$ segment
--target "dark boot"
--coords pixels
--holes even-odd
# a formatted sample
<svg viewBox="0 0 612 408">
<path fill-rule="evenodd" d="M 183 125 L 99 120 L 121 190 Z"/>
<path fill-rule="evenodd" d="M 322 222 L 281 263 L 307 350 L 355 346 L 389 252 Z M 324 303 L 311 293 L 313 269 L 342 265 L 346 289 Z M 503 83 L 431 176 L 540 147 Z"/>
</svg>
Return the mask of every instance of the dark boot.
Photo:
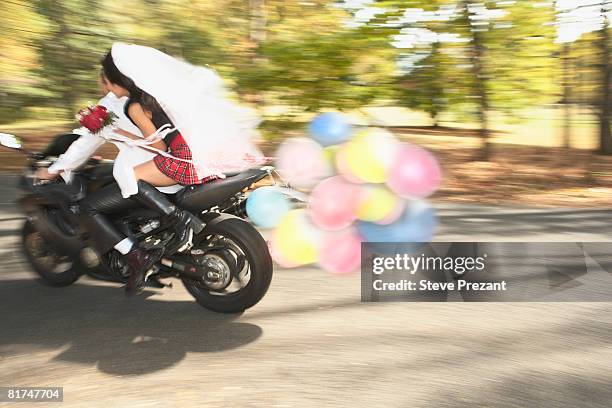
<svg viewBox="0 0 612 408">
<path fill-rule="evenodd" d="M 136 199 L 144 205 L 159 212 L 167 217 L 167 221 L 172 224 L 175 230 L 175 235 L 173 239 L 166 247 L 165 254 L 170 255 L 188 248 L 194 235 L 199 234 L 205 225 L 194 215 L 178 208 L 162 193 L 154 187 L 148 183 L 141 180 L 138 183 L 138 192 Z"/>
<path fill-rule="evenodd" d="M 128 297 L 136 295 L 142 292 L 145 284 L 145 274 L 159 259 L 158 255 L 145 251 L 139 248 L 134 248 L 129 253 L 124 256 L 130 266 L 131 272 L 125 287 L 125 293 Z"/>
<path fill-rule="evenodd" d="M 204 227 L 204 223 L 197 217 L 187 211 L 177 209 L 176 211 L 169 215 L 169 220 L 172 224 L 175 230 L 175 234 L 173 240 L 167 245 L 165 253 L 168 255 L 173 255 L 174 253 L 181 252 L 189 248 L 192 242 L 193 237 L 201 232 Z"/>
</svg>

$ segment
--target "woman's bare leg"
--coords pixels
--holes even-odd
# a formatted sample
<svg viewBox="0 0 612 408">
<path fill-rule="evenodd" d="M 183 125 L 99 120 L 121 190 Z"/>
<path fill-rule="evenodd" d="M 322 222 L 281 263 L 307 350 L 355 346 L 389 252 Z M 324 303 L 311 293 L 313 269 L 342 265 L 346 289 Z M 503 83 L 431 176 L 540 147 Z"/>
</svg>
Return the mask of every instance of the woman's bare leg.
<svg viewBox="0 0 612 408">
<path fill-rule="evenodd" d="M 141 180 L 147 182 L 152 185 L 160 187 L 169 186 L 177 184 L 177 182 L 167 176 L 160 171 L 152 160 L 139 165 L 134 168 L 135 175 L 137 180 Z"/>
</svg>

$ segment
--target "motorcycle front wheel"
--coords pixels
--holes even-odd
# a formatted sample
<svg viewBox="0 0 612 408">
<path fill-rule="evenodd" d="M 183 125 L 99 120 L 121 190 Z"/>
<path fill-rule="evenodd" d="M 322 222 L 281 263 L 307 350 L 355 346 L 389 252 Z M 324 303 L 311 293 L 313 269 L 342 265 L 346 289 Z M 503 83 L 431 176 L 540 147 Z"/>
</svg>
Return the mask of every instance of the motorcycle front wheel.
<svg viewBox="0 0 612 408">
<path fill-rule="evenodd" d="M 28 262 L 34 270 L 43 280 L 43 282 L 51 286 L 61 287 L 70 285 L 81 277 L 79 262 L 64 254 L 60 254 L 47 243 L 43 237 L 34 227 L 30 221 L 26 221 L 22 230 L 22 247 Z"/>
<path fill-rule="evenodd" d="M 200 305 L 212 311 L 224 313 L 238 313 L 253 306 L 261 300 L 267 291 L 271 282 L 273 270 L 273 264 L 266 242 L 257 230 L 248 222 L 240 218 L 231 216 L 213 225 L 208 225 L 202 233 L 205 237 L 200 244 L 191 250 L 192 256 L 197 264 L 207 267 L 210 271 L 202 282 L 184 278 L 183 283 L 188 291 Z"/>
</svg>

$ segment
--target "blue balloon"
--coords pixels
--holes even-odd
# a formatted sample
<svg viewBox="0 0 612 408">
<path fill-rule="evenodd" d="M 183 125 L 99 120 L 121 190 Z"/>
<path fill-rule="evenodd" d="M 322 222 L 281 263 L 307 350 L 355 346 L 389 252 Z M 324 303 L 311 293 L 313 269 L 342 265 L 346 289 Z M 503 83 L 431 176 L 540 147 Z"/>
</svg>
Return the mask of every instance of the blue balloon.
<svg viewBox="0 0 612 408">
<path fill-rule="evenodd" d="M 367 222 L 358 222 L 356 226 L 358 230 L 367 242 L 430 242 L 433 236 L 437 223 L 437 218 L 434 210 L 423 202 L 419 202 L 409 205 L 399 219 L 391 224 L 387 225 L 383 225 Z"/>
<path fill-rule="evenodd" d="M 246 206 L 246 211 L 248 216 L 253 223 L 263 228 L 272 228 L 277 226 L 281 221 L 284 215 L 290 210 L 291 206 L 287 197 L 277 188 L 270 185 L 265 187 L 261 187 L 251 192 L 247 199 Z"/>
<path fill-rule="evenodd" d="M 352 136 L 352 130 L 351 126 L 343 115 L 338 113 L 331 112 L 318 115 L 309 125 L 309 132 L 313 139 L 320 143 L 321 145 L 326 146 L 337 144 L 347 141 Z"/>
</svg>

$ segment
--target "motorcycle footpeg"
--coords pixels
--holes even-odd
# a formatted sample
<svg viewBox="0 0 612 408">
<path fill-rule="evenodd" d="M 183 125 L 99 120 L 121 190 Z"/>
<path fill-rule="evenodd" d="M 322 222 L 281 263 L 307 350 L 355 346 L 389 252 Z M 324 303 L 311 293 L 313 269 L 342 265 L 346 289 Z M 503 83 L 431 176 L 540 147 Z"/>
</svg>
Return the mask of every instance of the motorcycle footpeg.
<svg viewBox="0 0 612 408">
<path fill-rule="evenodd" d="M 172 290 L 173 286 L 172 282 L 166 283 L 161 281 L 158 277 L 154 276 L 150 276 L 146 281 L 146 286 L 147 286 L 160 289 L 167 288 Z"/>
<path fill-rule="evenodd" d="M 146 286 L 157 288 L 171 288 L 173 287 L 172 283 L 165 283 L 161 281 L 158 274 L 159 270 L 159 266 L 155 266 L 145 273 L 144 281 Z"/>
</svg>

